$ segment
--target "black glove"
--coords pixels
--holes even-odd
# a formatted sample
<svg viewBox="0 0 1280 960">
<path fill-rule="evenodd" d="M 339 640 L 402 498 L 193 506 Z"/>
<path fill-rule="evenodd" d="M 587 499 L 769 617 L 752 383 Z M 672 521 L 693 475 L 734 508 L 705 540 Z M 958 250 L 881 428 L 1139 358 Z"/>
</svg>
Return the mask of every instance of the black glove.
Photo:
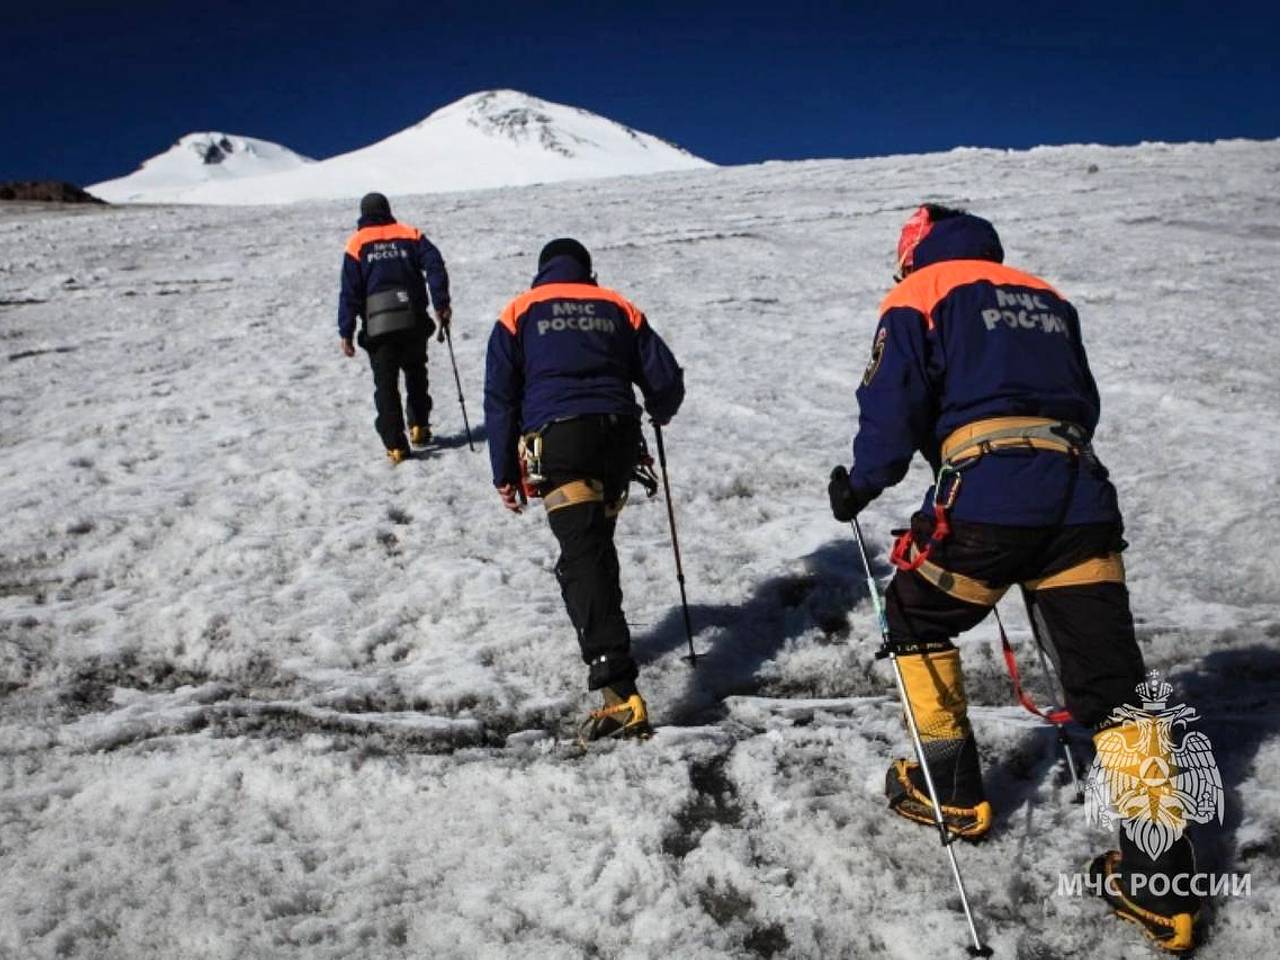
<svg viewBox="0 0 1280 960">
<path fill-rule="evenodd" d="M 832 470 L 828 487 L 829 500 L 834 518 L 841 522 L 851 522 L 870 501 L 872 497 L 862 495 L 850 486 L 848 470 L 843 466 L 837 466 Z"/>
</svg>

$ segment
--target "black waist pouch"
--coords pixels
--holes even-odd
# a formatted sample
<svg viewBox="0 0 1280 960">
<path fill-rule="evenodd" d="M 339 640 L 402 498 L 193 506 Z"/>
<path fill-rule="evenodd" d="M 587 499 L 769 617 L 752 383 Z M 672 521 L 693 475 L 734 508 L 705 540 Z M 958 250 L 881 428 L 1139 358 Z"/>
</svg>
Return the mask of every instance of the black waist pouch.
<svg viewBox="0 0 1280 960">
<path fill-rule="evenodd" d="M 371 338 L 393 333 L 421 329 L 428 338 L 434 330 L 434 325 L 426 311 L 421 305 L 415 302 L 409 291 L 402 289 L 393 289 L 370 294 L 366 300 L 365 330 L 367 337 Z"/>
</svg>

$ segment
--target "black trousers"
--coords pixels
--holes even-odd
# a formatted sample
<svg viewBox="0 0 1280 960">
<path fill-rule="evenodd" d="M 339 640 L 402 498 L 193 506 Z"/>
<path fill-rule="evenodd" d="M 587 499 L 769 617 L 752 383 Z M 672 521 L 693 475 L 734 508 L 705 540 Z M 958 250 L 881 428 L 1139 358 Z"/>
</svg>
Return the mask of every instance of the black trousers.
<svg viewBox="0 0 1280 960">
<path fill-rule="evenodd" d="M 953 521 L 953 533 L 937 547 L 930 561 L 947 573 L 972 579 L 993 589 L 994 599 L 976 602 L 959 598 L 945 579 L 937 586 L 919 572 L 896 572 L 886 594 L 886 611 L 891 641 L 901 653 L 950 650 L 953 638 L 984 620 L 1004 587 L 1032 584 L 1029 593 L 1038 627 L 1059 668 L 1069 710 L 1077 721 L 1091 728 L 1104 722 L 1114 708 L 1132 700 L 1145 671 L 1134 632 L 1127 588 L 1123 582 L 1084 582 L 1035 588 L 1034 584 L 1054 575 L 1071 581 L 1065 572 L 1086 569 L 1088 561 L 1120 553 L 1125 546 L 1119 524 L 1026 528 Z M 916 544 L 923 547 L 933 529 L 933 518 L 917 513 L 911 526 Z M 1074 579 L 1089 581 L 1088 572 Z"/>
<path fill-rule="evenodd" d="M 375 385 L 374 397 L 376 410 L 375 427 L 386 449 L 409 449 L 399 387 L 400 372 L 404 373 L 408 425 L 413 426 L 428 426 L 432 403 L 428 390 L 427 359 L 427 335 L 420 331 L 404 331 L 368 338 L 361 334 L 360 343 L 368 353 Z"/>
<path fill-rule="evenodd" d="M 548 513 L 549 523 L 562 551 L 555 568 L 566 610 L 576 631 L 583 660 L 588 666 L 588 687 L 593 690 L 609 686 L 625 696 L 631 693 L 638 670 L 630 652 L 630 634 L 622 606 L 619 563 L 613 540 L 617 515 L 611 507 L 626 491 L 638 457 L 641 427 L 636 417 L 601 415 L 556 422 L 543 430 L 542 469 L 547 481 L 543 486 L 544 494 L 573 481 L 595 481 L 603 486 L 603 498 L 560 507 Z"/>
</svg>

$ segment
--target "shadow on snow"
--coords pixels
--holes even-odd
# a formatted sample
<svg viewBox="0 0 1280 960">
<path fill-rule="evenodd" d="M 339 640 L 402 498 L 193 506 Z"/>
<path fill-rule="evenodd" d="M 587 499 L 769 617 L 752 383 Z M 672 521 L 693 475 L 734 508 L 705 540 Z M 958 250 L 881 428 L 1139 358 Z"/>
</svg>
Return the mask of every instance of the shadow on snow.
<svg viewBox="0 0 1280 960">
<path fill-rule="evenodd" d="M 413 451 L 413 458 L 418 459 L 425 459 L 431 457 L 433 453 L 444 450 L 466 448 L 468 444 L 467 435 L 464 429 L 453 433 L 434 436 L 430 444 L 424 448 Z M 471 427 L 471 441 L 478 451 L 487 441 L 486 424 L 482 422 Z"/>
<path fill-rule="evenodd" d="M 797 562 L 803 568 L 763 580 L 744 601 L 734 604 L 690 604 L 697 663 L 681 696 L 667 707 L 669 722 L 680 726 L 713 722 L 724 716 L 723 699 L 734 695 L 815 696 L 816 691 L 786 688 L 783 680 L 774 684 L 761 670 L 788 643 L 812 632 L 819 646 L 845 641 L 849 633 L 848 613 L 868 595 L 853 540 L 843 537 L 827 543 Z M 642 667 L 676 651 L 688 655 L 682 610 L 678 605 L 670 609 L 656 625 L 633 639 L 633 653 Z M 858 689 L 830 695 L 851 695 L 868 691 Z M 868 657 L 874 650 L 874 642 L 866 647 Z M 859 672 L 849 671 L 851 680 Z"/>
</svg>

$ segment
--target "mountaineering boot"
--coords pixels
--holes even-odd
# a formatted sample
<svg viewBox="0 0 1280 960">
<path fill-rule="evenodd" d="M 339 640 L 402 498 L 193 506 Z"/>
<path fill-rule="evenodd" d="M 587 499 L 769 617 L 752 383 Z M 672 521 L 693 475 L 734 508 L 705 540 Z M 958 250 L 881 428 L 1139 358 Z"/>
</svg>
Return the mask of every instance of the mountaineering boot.
<svg viewBox="0 0 1280 960">
<path fill-rule="evenodd" d="M 1156 946 L 1170 953 L 1182 953 L 1195 947 L 1194 928 L 1203 900 L 1189 889 L 1196 870 L 1194 848 L 1184 832 L 1187 818 L 1174 783 L 1180 772 L 1167 745 L 1156 732 L 1156 724 L 1130 720 L 1095 733 L 1098 761 L 1106 783 L 1107 801 L 1125 821 L 1119 833 L 1119 850 L 1105 851 L 1088 864 L 1087 873 L 1099 894 L 1117 916 L 1138 926 Z"/>
<path fill-rule="evenodd" d="M 902 655 L 896 657 L 941 809 L 942 820 L 948 831 L 966 839 L 978 840 L 989 831 L 993 817 L 991 805 L 985 798 L 976 744 L 970 727 L 958 650 L 953 648 L 939 652 Z M 909 820 L 935 827 L 934 808 L 918 761 L 897 758 L 887 771 L 885 791 L 891 810 Z"/>
<path fill-rule="evenodd" d="M 646 703 L 632 685 L 629 695 L 624 697 L 612 687 L 606 687 L 602 690 L 604 701 L 603 707 L 592 712 L 579 730 L 579 740 L 584 746 L 589 742 L 608 738 L 629 739 L 649 739 L 654 733 L 648 720 Z"/>
<path fill-rule="evenodd" d="M 892 810 L 907 819 L 936 828 L 932 805 L 918 763 L 904 759 L 895 759 L 886 774 L 885 792 Z M 942 787 L 935 778 L 935 786 L 939 790 L 943 823 L 949 832 L 970 840 L 979 840 L 989 831 L 993 817 L 992 805 L 986 800 L 967 802 L 948 799 Z M 931 773 L 937 778 L 936 768 L 931 766 Z"/>
<path fill-rule="evenodd" d="M 1127 857 L 1119 851 L 1111 850 L 1097 856 L 1087 867 L 1087 874 L 1102 898 L 1118 917 L 1134 924 L 1158 947 L 1170 953 L 1180 953 L 1190 950 L 1195 946 L 1194 927 L 1200 905 L 1198 898 L 1173 895 L 1158 897 L 1150 894 L 1148 884 L 1134 884 L 1134 878 L 1145 871 L 1127 871 Z M 1173 868 L 1154 871 L 1171 875 L 1184 871 Z M 1126 846 L 1122 835 L 1121 847 Z M 1185 837 L 1181 841 L 1190 846 Z"/>
<path fill-rule="evenodd" d="M 430 443 L 433 437 L 431 430 L 428 425 L 414 425 L 409 427 L 409 441 L 412 446 L 417 447 L 421 447 Z"/>
<path fill-rule="evenodd" d="M 409 456 L 409 451 L 401 448 L 391 448 L 386 451 L 386 456 L 392 465 L 396 465 L 404 461 Z"/>
</svg>

